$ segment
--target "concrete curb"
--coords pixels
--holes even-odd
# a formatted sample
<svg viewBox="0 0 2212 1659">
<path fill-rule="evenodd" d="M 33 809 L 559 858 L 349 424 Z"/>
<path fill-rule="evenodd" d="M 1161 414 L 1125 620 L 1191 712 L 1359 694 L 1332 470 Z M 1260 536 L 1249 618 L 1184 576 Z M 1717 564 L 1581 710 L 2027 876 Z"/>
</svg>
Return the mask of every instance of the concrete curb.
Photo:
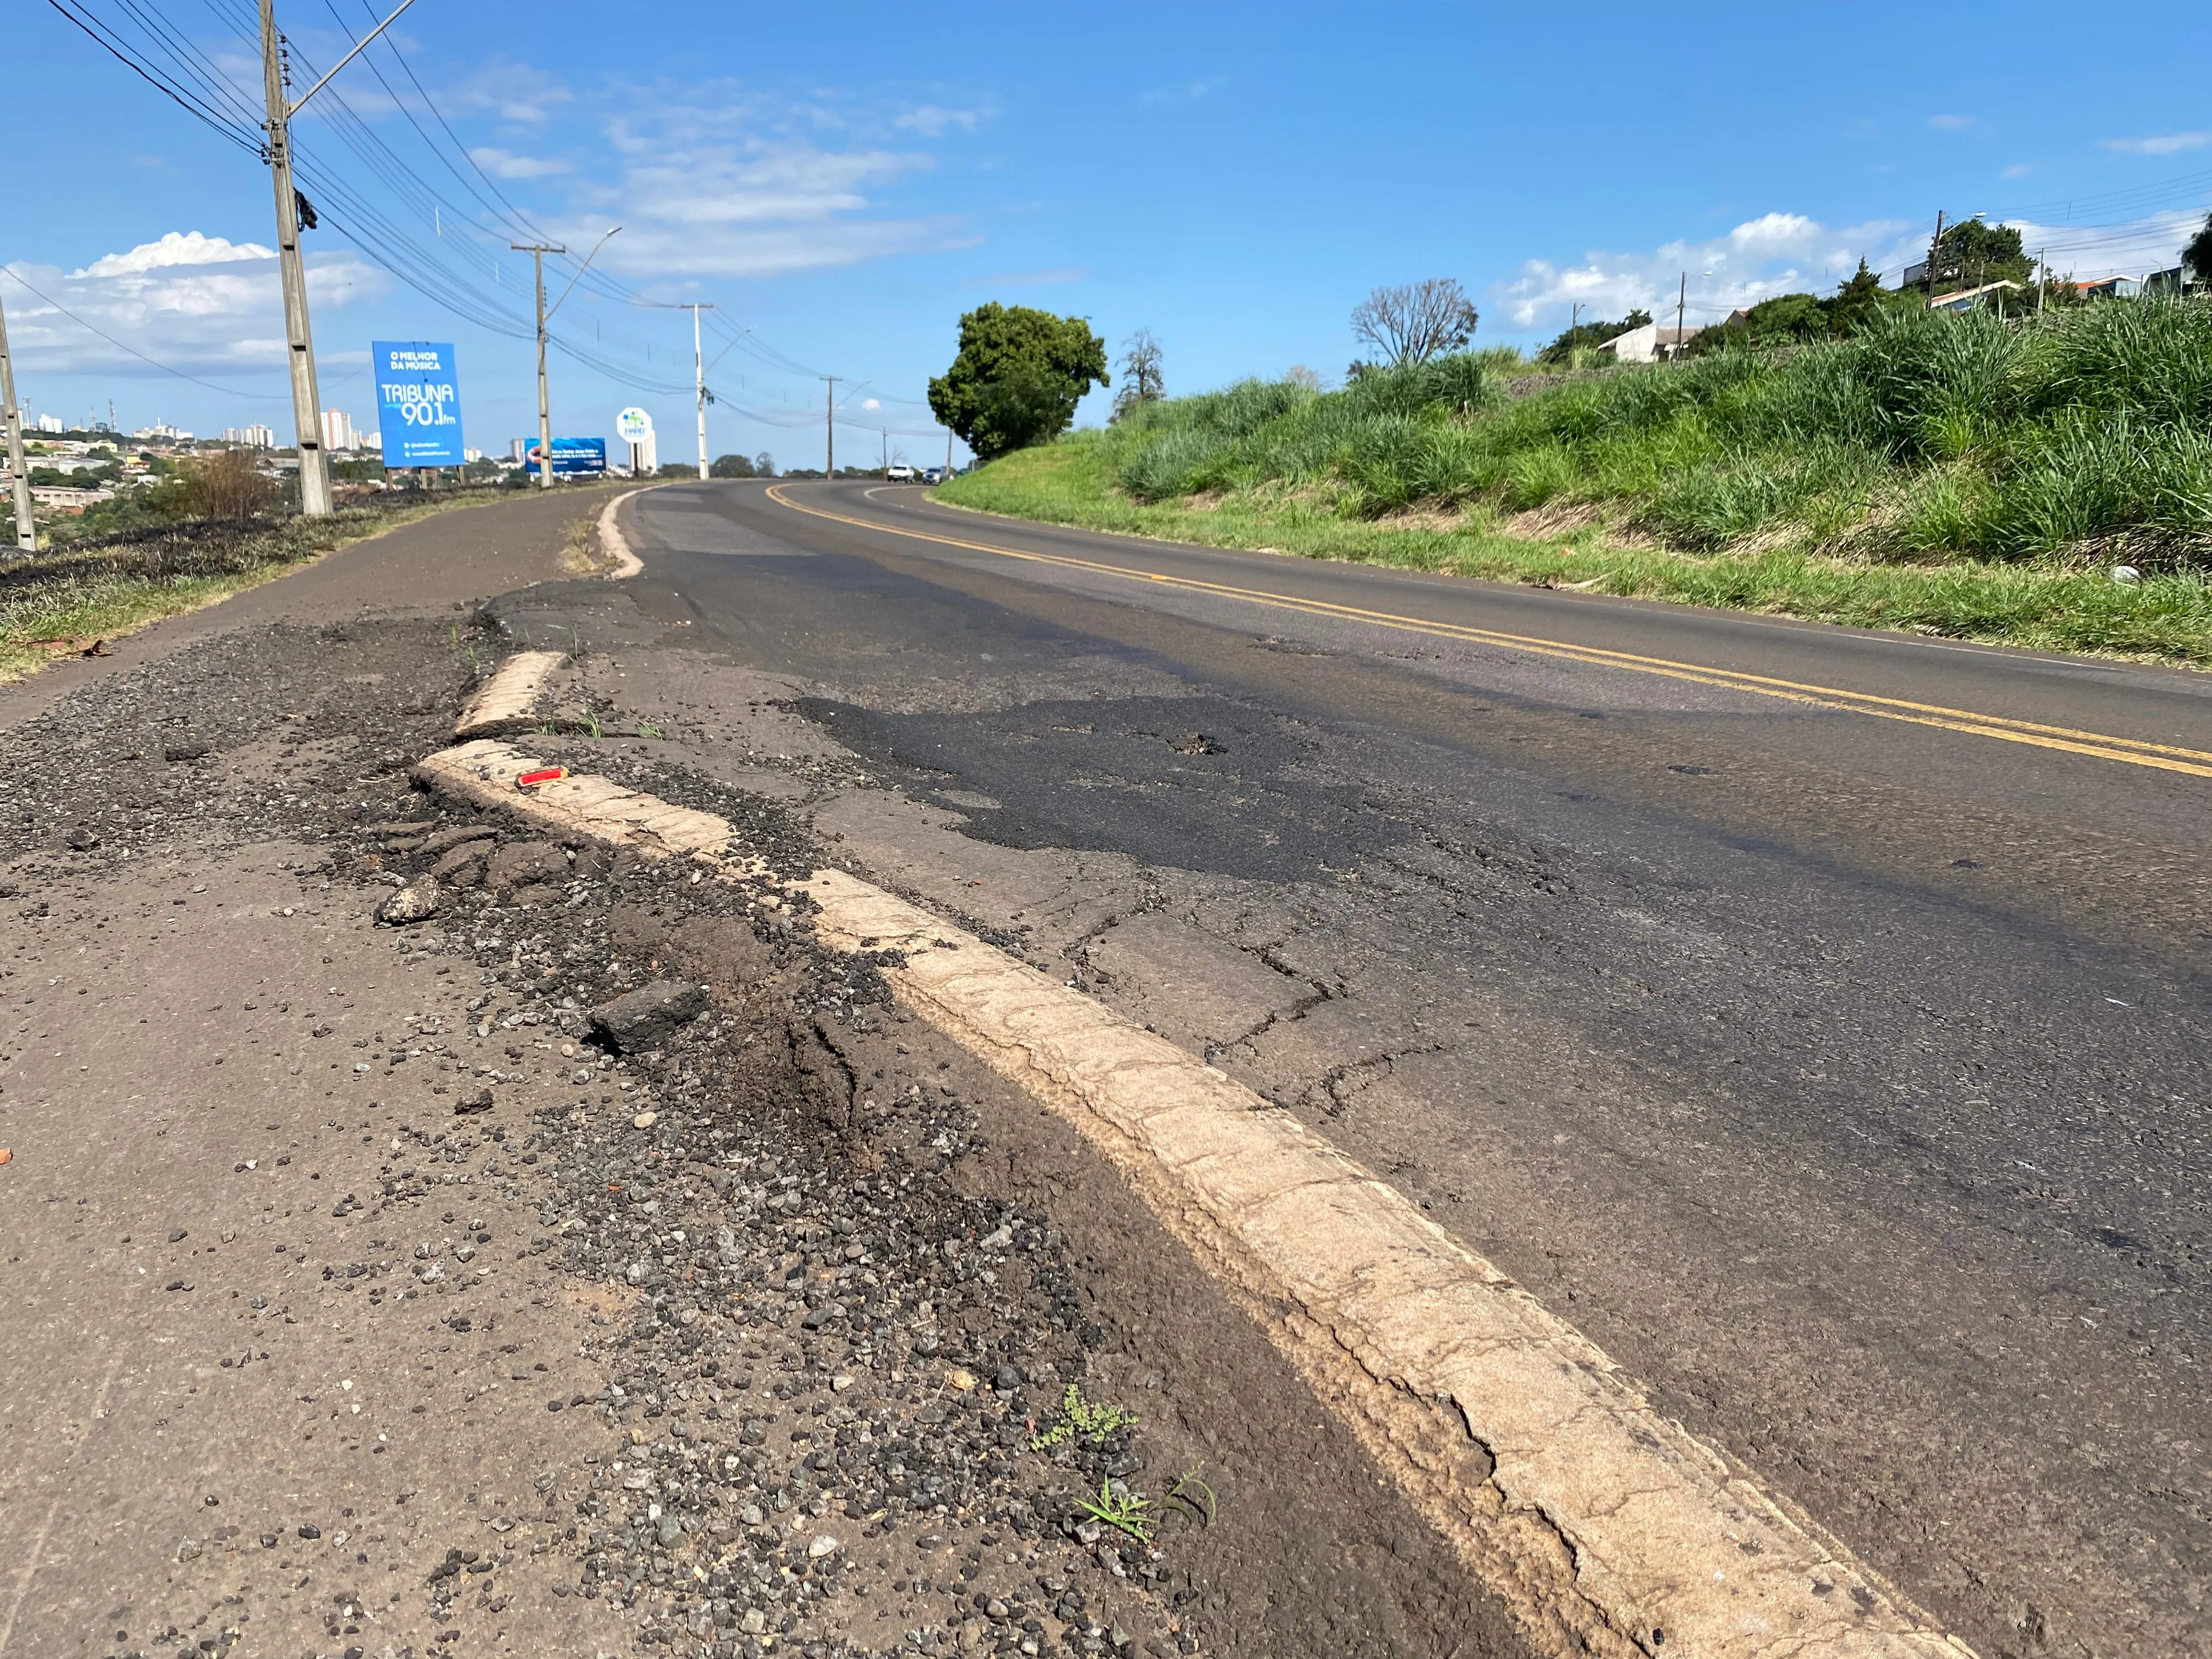
<svg viewBox="0 0 2212 1659">
<path fill-rule="evenodd" d="M 471 700 L 455 726 L 454 736 L 461 740 L 530 725 L 547 681 L 564 659 L 560 652 L 524 650 L 504 661 Z"/>
<path fill-rule="evenodd" d="M 1535 1650 L 1555 1656 L 1692 1655 L 1719 1659 L 1808 1659 L 1808 1656 L 1971 1659 L 1972 1651 L 1723 1453 L 1658 1413 L 1603 1352 L 1328 1141 L 1210 1066 L 949 923 L 841 871 L 811 878 L 821 938 L 838 949 L 899 951 L 904 963 L 883 969 L 899 999 L 1064 1117 L 1116 1165 L 1165 1226 L 1246 1311 L 1476 1575 L 1508 1604 Z M 570 779 L 523 796 L 511 783 L 529 757 L 480 742 L 432 757 L 416 769 L 422 781 L 547 825 L 651 852 L 691 851 L 732 874 L 727 823 L 593 779 Z"/>
<path fill-rule="evenodd" d="M 619 527 L 617 511 L 623 503 L 654 486 L 647 486 L 624 492 L 607 503 L 599 515 L 597 530 L 602 550 L 615 558 L 615 568 L 606 573 L 606 580 L 620 580 L 636 575 L 643 571 L 642 563 L 630 549 Z"/>
<path fill-rule="evenodd" d="M 732 832 L 727 822 L 714 815 L 671 804 L 592 775 L 568 776 L 524 790 L 515 785 L 520 775 L 543 769 L 546 763 L 495 739 L 480 739 L 434 754 L 413 769 L 412 776 L 422 785 L 487 809 L 504 811 L 556 834 L 574 834 L 655 857 L 684 854 L 716 858 L 726 849 Z"/>
</svg>

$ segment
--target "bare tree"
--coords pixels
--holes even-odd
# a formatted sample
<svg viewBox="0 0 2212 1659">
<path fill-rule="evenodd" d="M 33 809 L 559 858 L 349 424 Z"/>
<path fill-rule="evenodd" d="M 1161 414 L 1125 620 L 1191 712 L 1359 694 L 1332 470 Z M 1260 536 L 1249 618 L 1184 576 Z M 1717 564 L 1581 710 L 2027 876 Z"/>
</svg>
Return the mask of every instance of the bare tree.
<svg viewBox="0 0 2212 1659">
<path fill-rule="evenodd" d="M 1120 366 L 1124 380 L 1114 400 L 1112 419 L 1118 422 L 1139 410 L 1146 404 L 1164 398 L 1163 350 L 1148 329 L 1141 329 L 1124 342 L 1127 349 Z"/>
<path fill-rule="evenodd" d="M 1321 379 L 1317 373 L 1303 363 L 1293 365 L 1283 376 L 1286 382 L 1316 392 L 1321 390 Z"/>
<path fill-rule="evenodd" d="M 1417 283 L 1377 288 L 1351 315 L 1354 335 L 1376 348 L 1392 367 L 1414 366 L 1468 344 L 1478 324 L 1478 311 L 1455 279 L 1430 279 Z"/>
</svg>

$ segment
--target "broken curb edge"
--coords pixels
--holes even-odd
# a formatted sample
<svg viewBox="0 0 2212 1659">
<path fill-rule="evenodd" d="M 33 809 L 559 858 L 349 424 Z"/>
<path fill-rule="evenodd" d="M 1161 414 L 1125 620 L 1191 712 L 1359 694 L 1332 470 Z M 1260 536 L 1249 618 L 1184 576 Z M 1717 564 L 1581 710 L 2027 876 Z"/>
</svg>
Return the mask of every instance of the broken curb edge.
<svg viewBox="0 0 2212 1659">
<path fill-rule="evenodd" d="M 1066 1120 L 1114 1164 L 1164 1225 L 1245 1310 L 1476 1577 L 1503 1599 L 1539 1652 L 1626 1656 L 1668 1651 L 1739 1659 L 1835 1655 L 1972 1659 L 1972 1650 L 1726 1455 L 1662 1414 L 1604 1352 L 1376 1176 L 1224 1073 L 950 923 L 843 871 L 830 869 L 806 882 L 825 944 L 904 955 L 882 971 L 901 1000 Z M 512 781 L 540 763 L 496 740 L 477 740 L 428 757 L 413 774 L 422 785 L 564 833 L 659 857 L 687 854 L 733 878 L 763 867 L 731 848 L 728 822 L 583 774 L 523 793 Z"/>
</svg>

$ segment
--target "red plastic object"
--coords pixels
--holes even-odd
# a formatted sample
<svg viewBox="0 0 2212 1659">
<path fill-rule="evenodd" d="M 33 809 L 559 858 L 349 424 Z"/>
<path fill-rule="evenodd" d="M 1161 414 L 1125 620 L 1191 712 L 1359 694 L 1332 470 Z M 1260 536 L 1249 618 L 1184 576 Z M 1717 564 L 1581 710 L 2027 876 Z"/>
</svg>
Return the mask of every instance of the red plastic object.
<svg viewBox="0 0 2212 1659">
<path fill-rule="evenodd" d="M 516 787 L 527 788 L 559 780 L 568 776 L 566 767 L 555 766 L 522 773 L 516 778 Z"/>
</svg>

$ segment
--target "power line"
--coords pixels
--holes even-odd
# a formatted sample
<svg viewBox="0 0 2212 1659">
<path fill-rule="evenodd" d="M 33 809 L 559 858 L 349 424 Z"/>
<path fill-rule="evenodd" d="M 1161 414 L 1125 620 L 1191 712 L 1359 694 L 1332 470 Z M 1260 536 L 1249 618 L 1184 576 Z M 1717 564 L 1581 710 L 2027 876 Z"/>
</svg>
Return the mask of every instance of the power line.
<svg viewBox="0 0 2212 1659">
<path fill-rule="evenodd" d="M 0 265 L 0 271 L 61 314 L 121 350 L 172 376 L 230 395 L 269 401 L 287 401 L 287 398 L 275 394 L 253 393 L 211 382 L 154 359 L 103 331 L 58 303 L 13 269 Z"/>
<path fill-rule="evenodd" d="M 436 307 L 489 332 L 513 338 L 532 338 L 534 328 L 512 305 L 499 276 L 510 224 L 535 229 L 462 141 L 388 35 L 383 42 L 445 138 L 486 188 L 471 183 L 368 52 L 362 58 L 392 105 L 469 200 L 454 201 L 402 159 L 334 86 L 323 89 L 316 101 L 330 132 L 408 213 L 438 225 L 436 245 L 407 228 L 331 166 L 320 149 L 292 138 L 293 163 L 327 223 L 377 265 Z M 232 142 L 258 157 L 265 156 L 252 106 L 214 61 L 142 0 L 112 0 L 134 23 L 139 43 L 82 0 L 48 1 L 123 64 Z M 548 346 L 617 384 L 655 393 L 691 392 L 693 386 L 622 362 L 573 336 L 549 331 Z M 815 369 L 716 314 L 709 321 L 726 337 L 722 355 L 735 348 L 773 371 L 817 379 Z M 583 290 L 597 298 L 637 308 L 658 304 L 611 275 L 597 270 L 578 273 Z M 625 355 L 651 359 L 655 343 L 600 322 L 595 335 Z M 242 0 L 204 0 L 210 15 L 244 33 L 258 33 Z M 310 76 L 316 67 L 295 40 L 283 42 L 289 58 Z M 342 37 L 353 38 L 333 0 L 325 0 Z M 474 278 L 455 265 L 456 258 L 481 274 Z M 756 412 L 733 403 L 729 407 L 752 418 Z M 171 74 L 154 65 L 156 58 L 173 67 Z M 488 276 L 495 292 L 485 292 L 480 276 Z"/>
<path fill-rule="evenodd" d="M 81 15 L 68 0 L 49 0 L 49 3 L 114 58 L 233 143 L 258 156 L 261 148 L 252 138 L 240 131 L 234 122 L 151 71 L 109 38 L 88 15 Z"/>
</svg>

